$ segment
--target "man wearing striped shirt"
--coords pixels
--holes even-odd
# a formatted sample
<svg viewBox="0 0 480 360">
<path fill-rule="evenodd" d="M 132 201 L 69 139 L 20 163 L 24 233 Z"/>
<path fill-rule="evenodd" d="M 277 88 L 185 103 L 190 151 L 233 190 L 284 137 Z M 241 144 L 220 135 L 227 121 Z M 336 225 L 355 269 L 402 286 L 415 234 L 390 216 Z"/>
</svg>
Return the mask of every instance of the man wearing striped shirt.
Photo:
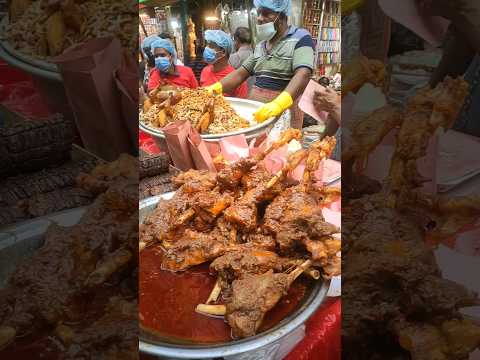
<svg viewBox="0 0 480 360">
<path fill-rule="evenodd" d="M 249 95 L 250 99 L 266 102 L 255 114 L 256 121 L 262 122 L 273 116 L 278 116 L 287 109 L 291 109 L 292 116 L 291 127 L 302 129 L 303 122 L 303 113 L 298 107 L 298 101 L 312 74 L 314 63 L 314 46 L 312 38 L 307 30 L 288 25 L 288 17 L 291 13 L 291 0 L 254 0 L 254 4 L 257 9 L 257 37 L 261 40 L 257 45 L 252 55 L 243 63 L 241 67 L 217 83 L 208 87 L 212 92 L 232 91 L 250 76 L 256 76 L 255 84 Z"/>
</svg>

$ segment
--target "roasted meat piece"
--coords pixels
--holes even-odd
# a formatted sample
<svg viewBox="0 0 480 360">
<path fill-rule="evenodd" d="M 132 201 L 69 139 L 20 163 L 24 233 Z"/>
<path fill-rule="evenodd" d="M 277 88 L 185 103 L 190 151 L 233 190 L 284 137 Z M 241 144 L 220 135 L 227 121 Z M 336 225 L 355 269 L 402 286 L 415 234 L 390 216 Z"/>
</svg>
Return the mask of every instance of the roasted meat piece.
<svg viewBox="0 0 480 360">
<path fill-rule="evenodd" d="M 226 305 L 226 318 L 232 329 L 232 333 L 234 337 L 239 338 L 254 336 L 261 325 L 265 314 L 274 307 L 283 296 L 287 294 L 291 283 L 289 275 L 282 273 L 274 273 L 271 271 L 260 275 L 253 275 L 247 274 L 240 280 L 233 281 L 232 286 L 232 295 L 230 300 Z"/>
<path fill-rule="evenodd" d="M 245 274 L 242 279 L 233 281 L 232 286 L 232 294 L 226 303 L 226 318 L 232 329 L 233 336 L 237 338 L 243 338 L 255 335 L 262 323 L 266 313 L 274 307 L 282 297 L 288 293 L 288 290 L 297 277 L 301 275 L 306 268 L 311 264 L 308 260 L 288 274 L 284 273 L 274 273 L 272 269 L 263 274 L 257 275 Z"/>
<path fill-rule="evenodd" d="M 173 178 L 172 181 L 177 187 L 182 187 L 184 192 L 192 193 L 203 190 L 209 190 L 213 189 L 216 185 L 216 174 L 205 170 L 196 170 L 192 169 L 186 172 L 183 172 Z"/>
<path fill-rule="evenodd" d="M 57 328 L 57 333 L 67 347 L 66 353 L 61 359 L 95 358 L 101 360 L 131 360 L 138 359 L 138 306 L 136 301 L 129 301 L 117 296 L 111 298 L 105 309 L 105 314 L 88 327 L 77 334 L 71 329 L 64 325 Z"/>
<path fill-rule="evenodd" d="M 241 181 L 243 176 L 249 172 L 257 163 L 257 161 L 251 158 L 243 158 L 227 166 L 220 171 L 217 175 L 217 180 L 220 186 L 225 189 L 235 190 L 239 185 Z"/>
<path fill-rule="evenodd" d="M 324 221 L 321 208 L 316 198 L 310 194 L 303 191 L 303 187 L 301 185 L 288 188 L 273 200 L 266 210 L 264 220 L 264 226 L 266 230 L 275 235 L 282 251 L 286 252 L 295 247 L 297 242 L 304 242 L 307 238 L 312 237 L 317 238 L 334 234 L 340 232 L 336 226 Z"/>
<path fill-rule="evenodd" d="M 220 227 L 215 227 L 211 232 L 199 232 L 189 229 L 186 230 L 181 239 L 177 242 L 165 252 L 162 262 L 162 267 L 167 270 L 176 271 L 182 271 L 192 266 L 201 264 L 214 259 L 224 254 L 228 249 L 233 248 L 236 243 L 236 237 L 232 240 L 230 229 L 224 226 Z M 222 222 L 221 218 L 216 222 Z"/>
<path fill-rule="evenodd" d="M 257 205 L 262 202 L 270 200 L 274 198 L 276 189 L 267 189 L 265 185 L 258 185 L 258 186 L 247 191 L 244 195 L 234 202 L 232 206 L 225 210 L 225 218 L 232 223 L 248 231 L 253 231 L 257 226 L 258 209 Z"/>
<path fill-rule="evenodd" d="M 251 249 L 245 248 L 240 251 L 231 251 L 213 261 L 210 265 L 210 271 L 218 276 L 221 288 L 224 293 L 224 296 L 228 297 L 225 292 L 233 281 L 237 279 L 242 279 L 247 274 L 263 274 L 270 270 L 277 272 L 281 272 L 293 266 L 299 265 L 304 261 L 279 257 L 275 252 L 252 247 Z"/>
</svg>

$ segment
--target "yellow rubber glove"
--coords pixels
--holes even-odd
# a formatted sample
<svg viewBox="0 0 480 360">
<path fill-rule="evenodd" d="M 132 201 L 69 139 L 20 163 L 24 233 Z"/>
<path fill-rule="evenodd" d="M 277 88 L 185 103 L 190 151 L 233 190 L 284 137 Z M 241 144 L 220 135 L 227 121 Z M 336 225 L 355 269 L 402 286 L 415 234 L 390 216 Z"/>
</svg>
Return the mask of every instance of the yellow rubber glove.
<svg viewBox="0 0 480 360">
<path fill-rule="evenodd" d="M 212 85 L 206 87 L 204 88 L 210 92 L 210 93 L 215 94 L 222 94 L 223 92 L 223 87 L 221 83 L 222 82 L 217 82 Z"/>
<path fill-rule="evenodd" d="M 271 102 L 265 104 L 253 114 L 257 122 L 261 123 L 268 119 L 272 117 L 278 116 L 284 112 L 287 109 L 293 105 L 293 99 L 289 93 L 284 91 L 277 97 Z"/>
</svg>

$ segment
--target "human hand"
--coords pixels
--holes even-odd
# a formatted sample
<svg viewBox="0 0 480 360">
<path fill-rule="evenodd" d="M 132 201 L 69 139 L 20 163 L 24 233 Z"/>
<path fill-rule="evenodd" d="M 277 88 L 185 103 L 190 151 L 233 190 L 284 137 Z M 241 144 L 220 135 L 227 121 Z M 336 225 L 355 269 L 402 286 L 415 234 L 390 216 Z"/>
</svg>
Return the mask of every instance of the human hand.
<svg viewBox="0 0 480 360">
<path fill-rule="evenodd" d="M 341 106 L 341 96 L 334 90 L 330 88 L 325 88 L 320 91 L 315 91 L 313 102 L 314 106 L 319 110 L 329 112 L 329 113 L 338 111 Z"/>
<path fill-rule="evenodd" d="M 271 102 L 265 104 L 259 109 L 254 113 L 255 120 L 260 123 L 272 117 L 277 116 L 281 114 L 293 104 L 293 100 L 290 94 L 284 91 L 276 98 Z"/>
</svg>

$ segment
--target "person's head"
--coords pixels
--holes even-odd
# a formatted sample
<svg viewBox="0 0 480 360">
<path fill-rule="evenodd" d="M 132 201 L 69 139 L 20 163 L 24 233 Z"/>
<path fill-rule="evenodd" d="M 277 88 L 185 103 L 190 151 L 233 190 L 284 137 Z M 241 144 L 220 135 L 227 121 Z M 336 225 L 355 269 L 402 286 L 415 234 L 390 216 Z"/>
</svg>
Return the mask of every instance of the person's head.
<svg viewBox="0 0 480 360">
<path fill-rule="evenodd" d="M 160 38 L 169 40 L 173 41 L 174 37 L 168 32 L 163 32 L 158 35 Z"/>
<path fill-rule="evenodd" d="M 166 39 L 162 39 L 160 38 L 152 43 L 151 50 L 155 60 L 155 67 L 159 69 L 162 73 L 168 73 L 173 67 L 175 63 L 176 59 L 176 53 L 173 45 L 171 41 Z"/>
<path fill-rule="evenodd" d="M 329 78 L 325 77 L 321 77 L 318 82 L 323 86 L 325 87 L 329 87 L 330 83 L 330 82 Z"/>
<path fill-rule="evenodd" d="M 251 43 L 251 36 L 250 31 L 248 28 L 244 27 L 239 27 L 235 30 L 234 35 L 235 48 L 238 49 L 240 46 L 245 45 L 250 45 Z"/>
<path fill-rule="evenodd" d="M 152 43 L 155 41 L 160 39 L 157 35 L 153 35 L 146 37 L 142 42 L 141 46 L 141 50 L 143 55 L 146 60 L 148 66 L 150 67 L 154 67 L 155 65 L 155 61 L 151 48 Z"/>
<path fill-rule="evenodd" d="M 287 26 L 288 16 L 291 16 L 291 0 L 254 0 L 254 5 L 257 10 L 257 23 L 256 27 L 257 31 L 257 35 L 260 40 L 271 40 L 273 37 Z"/>
<path fill-rule="evenodd" d="M 232 40 L 230 36 L 224 32 L 220 30 L 207 30 L 204 37 L 207 45 L 204 50 L 204 54 L 203 54 L 205 62 L 212 64 L 219 62 L 228 62 L 228 57 L 233 49 L 233 44 Z"/>
</svg>

